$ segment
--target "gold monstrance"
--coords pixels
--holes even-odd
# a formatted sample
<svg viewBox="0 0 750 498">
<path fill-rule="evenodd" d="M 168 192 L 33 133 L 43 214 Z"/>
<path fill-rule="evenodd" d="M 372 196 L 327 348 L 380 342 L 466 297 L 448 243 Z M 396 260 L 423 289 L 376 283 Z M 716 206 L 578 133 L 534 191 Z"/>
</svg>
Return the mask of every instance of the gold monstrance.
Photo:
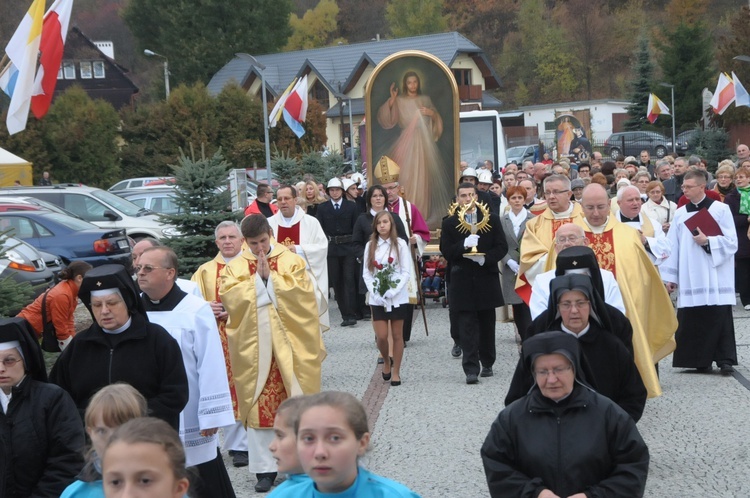
<svg viewBox="0 0 750 498">
<path fill-rule="evenodd" d="M 458 222 L 457 228 L 459 232 L 475 234 L 482 233 L 491 229 L 489 222 L 490 217 L 488 208 L 486 204 L 473 200 L 459 209 L 457 214 Z M 485 253 L 477 252 L 476 246 L 472 248 L 468 255 L 472 257 L 477 256 L 484 256 Z M 482 215 L 482 220 L 477 223 L 477 210 L 481 211 Z M 472 220 L 467 222 L 467 217 Z"/>
</svg>

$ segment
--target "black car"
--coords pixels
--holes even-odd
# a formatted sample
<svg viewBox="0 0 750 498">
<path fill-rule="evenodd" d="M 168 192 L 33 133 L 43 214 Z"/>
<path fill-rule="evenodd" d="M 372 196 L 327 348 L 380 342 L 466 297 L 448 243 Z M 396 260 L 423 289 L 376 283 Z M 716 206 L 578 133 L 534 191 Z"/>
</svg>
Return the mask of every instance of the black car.
<svg viewBox="0 0 750 498">
<path fill-rule="evenodd" d="M 647 131 L 629 131 L 625 132 L 614 133 L 607 138 L 604 143 L 605 153 L 614 160 L 620 155 L 639 157 L 640 151 L 647 150 L 652 157 L 661 158 L 672 152 L 672 141 L 663 135 L 655 132 Z"/>
<path fill-rule="evenodd" d="M 30 244 L 41 251 L 45 251 L 59 256 L 66 265 L 75 260 L 85 261 L 94 266 L 112 263 L 121 264 L 127 267 L 131 264 L 132 258 L 129 241 L 124 229 L 103 229 L 85 221 L 58 213 L 42 210 L 37 211 L 9 211 L 0 213 L 0 226 L 4 229 L 13 229 L 12 235 Z"/>
</svg>

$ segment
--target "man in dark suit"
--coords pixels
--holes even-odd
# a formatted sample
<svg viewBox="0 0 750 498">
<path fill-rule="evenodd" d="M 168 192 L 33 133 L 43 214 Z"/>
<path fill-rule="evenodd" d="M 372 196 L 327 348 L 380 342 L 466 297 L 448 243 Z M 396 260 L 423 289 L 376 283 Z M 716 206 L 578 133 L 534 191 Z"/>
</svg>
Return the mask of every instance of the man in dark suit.
<svg viewBox="0 0 750 498">
<path fill-rule="evenodd" d="M 355 204 L 343 198 L 344 191 L 342 181 L 336 177 L 328 181 L 327 190 L 330 200 L 319 205 L 317 211 L 316 216 L 329 242 L 327 259 L 329 283 L 334 289 L 336 298 L 343 321 L 341 325 L 345 327 L 356 325 L 356 295 L 355 291 L 356 279 L 356 250 L 352 240 L 353 229 L 359 212 Z"/>
<path fill-rule="evenodd" d="M 463 182 L 457 189 L 457 201 L 460 207 L 450 216 L 443 220 L 440 251 L 450 264 L 450 278 L 448 288 L 448 295 L 451 309 L 456 313 L 460 344 L 463 351 L 462 363 L 467 384 L 477 384 L 479 375 L 487 378 L 493 375 L 492 369 L 495 359 L 495 308 L 504 304 L 499 277 L 498 263 L 507 252 L 508 248 L 499 217 L 489 211 L 489 207 L 476 203 L 476 186 Z M 476 229 L 476 234 L 471 234 L 473 225 Z M 472 253 L 472 248 L 476 248 L 476 254 Z"/>
</svg>

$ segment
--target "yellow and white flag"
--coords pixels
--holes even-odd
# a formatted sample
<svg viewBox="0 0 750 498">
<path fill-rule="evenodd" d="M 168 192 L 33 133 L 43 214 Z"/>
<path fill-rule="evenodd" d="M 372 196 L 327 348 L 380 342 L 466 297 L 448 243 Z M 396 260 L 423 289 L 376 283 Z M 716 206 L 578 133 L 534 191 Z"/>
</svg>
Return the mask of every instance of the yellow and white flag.
<svg viewBox="0 0 750 498">
<path fill-rule="evenodd" d="M 659 99 L 655 94 L 651 93 L 649 96 L 647 107 L 647 119 L 652 123 L 654 123 L 660 114 L 665 114 L 669 115 L 670 113 L 669 109 L 664 102 Z"/>
<path fill-rule="evenodd" d="M 25 129 L 28 117 L 37 65 L 43 23 L 45 0 L 34 0 L 7 46 L 5 50 L 11 62 L 18 72 L 16 78 L 6 121 L 9 134 L 12 135 Z"/>
</svg>

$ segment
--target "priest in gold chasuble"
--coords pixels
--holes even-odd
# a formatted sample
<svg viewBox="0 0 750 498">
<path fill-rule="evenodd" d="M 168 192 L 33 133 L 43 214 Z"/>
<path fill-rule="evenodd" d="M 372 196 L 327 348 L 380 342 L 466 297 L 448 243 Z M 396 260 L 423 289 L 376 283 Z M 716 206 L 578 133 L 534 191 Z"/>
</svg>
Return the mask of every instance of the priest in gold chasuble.
<svg viewBox="0 0 750 498">
<path fill-rule="evenodd" d="M 543 184 L 547 207 L 540 215 L 527 222 L 520 246 L 521 255 L 515 289 L 521 298 L 528 304 L 534 279 L 537 275 L 546 271 L 546 257 L 554 245 L 554 235 L 558 228 L 564 224 L 582 220 L 583 216 L 580 205 L 570 200 L 570 179 L 563 175 L 551 175 L 545 179 Z M 552 258 L 554 264 L 554 254 Z"/>
<path fill-rule="evenodd" d="M 321 380 L 321 363 L 325 356 L 318 311 L 315 286 L 306 269 L 305 260 L 274 241 L 267 219 L 261 215 L 250 215 L 242 221 L 241 230 L 248 248 L 226 266 L 222 275 L 219 296 L 229 315 L 226 329 L 241 418 L 248 429 L 250 463 L 249 470 L 258 474 L 276 473 L 276 463 L 267 447 L 273 438 L 273 423 L 278 405 L 288 397 L 319 392 Z"/>
<path fill-rule="evenodd" d="M 644 248 L 637 230 L 620 222 L 611 214 L 608 196 L 603 187 L 595 183 L 585 187 L 581 203 L 585 217 L 582 222 L 575 222 L 582 227 L 601 268 L 613 273 L 620 289 L 628 318 L 633 328 L 633 344 L 636 364 L 651 398 L 662 394 L 654 364 L 675 350 L 674 334 L 677 328 L 677 321 L 671 301 L 659 274 Z"/>
</svg>

